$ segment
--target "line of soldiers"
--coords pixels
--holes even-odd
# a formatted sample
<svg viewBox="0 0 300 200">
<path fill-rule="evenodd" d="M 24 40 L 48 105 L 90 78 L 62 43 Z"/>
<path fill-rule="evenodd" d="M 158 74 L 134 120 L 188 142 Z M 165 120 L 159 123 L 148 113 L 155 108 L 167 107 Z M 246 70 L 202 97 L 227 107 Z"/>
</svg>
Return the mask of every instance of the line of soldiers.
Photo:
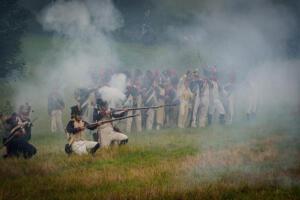
<svg viewBox="0 0 300 200">
<path fill-rule="evenodd" d="M 153 71 L 147 70 L 144 74 L 141 70 L 127 71 L 119 71 L 114 73 L 123 73 L 127 76 L 126 99 L 120 106 L 127 108 L 144 107 L 148 107 L 160 105 L 179 105 L 172 107 L 161 107 L 157 109 L 133 110 L 128 111 L 128 115 L 138 114 L 138 117 L 126 119 L 126 133 L 132 132 L 133 129 L 138 132 L 155 129 L 158 130 L 162 128 L 175 127 L 183 128 L 188 127 L 205 127 L 212 124 L 214 120 L 218 120 L 220 124 L 232 124 L 234 116 L 236 82 L 234 73 L 230 73 L 227 77 L 220 81 L 217 76 L 217 68 L 214 66 L 209 68 L 204 68 L 202 72 L 198 70 L 191 71 L 187 71 L 183 76 L 179 77 L 176 71 L 172 69 L 166 70 L 162 72 L 158 70 Z M 97 95 L 97 94 L 88 89 L 80 88 L 75 93 L 75 98 L 83 111 L 83 118 L 88 121 L 93 121 L 93 110 L 96 104 Z M 255 118 L 257 99 L 255 95 L 249 94 L 249 105 L 247 111 L 247 118 L 251 119 Z M 105 76 L 95 80 L 99 81 L 94 85 L 107 85 L 114 72 L 108 70 L 108 72 L 104 72 Z"/>
<path fill-rule="evenodd" d="M 180 78 L 177 74 L 175 70 L 166 70 L 161 73 L 158 71 L 153 72 L 149 70 L 144 74 L 140 73 L 126 74 L 128 78 L 128 82 L 126 94 L 127 99 L 124 104 L 125 107 L 130 107 L 151 106 L 169 104 L 176 104 L 179 106 L 162 108 L 155 110 L 148 110 L 144 112 L 136 111 L 136 113 L 141 114 L 141 118 L 136 118 L 134 123 L 132 119 L 127 120 L 126 131 L 130 133 L 134 124 L 136 129 L 139 132 L 145 129 L 149 130 L 154 129 L 158 130 L 164 127 L 177 127 L 181 128 L 188 127 L 204 127 L 213 123 L 214 116 L 219 116 L 219 120 L 221 124 L 231 124 L 233 119 L 234 109 L 234 99 L 235 79 L 234 74 L 231 74 L 226 83 L 221 86 L 217 78 L 217 72 L 215 67 L 211 67 L 202 73 L 198 70 L 188 71 Z"/>
<path fill-rule="evenodd" d="M 51 132 L 60 132 L 65 131 L 68 138 L 68 142 L 65 146 L 66 153 L 70 154 L 73 152 L 80 155 L 89 153 L 94 154 L 100 147 L 107 147 L 114 144 L 121 145 L 128 143 L 128 136 L 123 133 L 112 121 L 124 119 L 125 123 L 125 134 L 133 131 L 140 132 L 146 130 L 174 127 L 182 128 L 189 127 L 205 127 L 213 123 L 213 119 L 218 119 L 220 124 L 231 124 L 233 119 L 234 109 L 234 101 L 235 79 L 234 74 L 230 75 L 226 83 L 221 85 L 217 77 L 217 71 L 215 66 L 204 70 L 202 74 L 199 70 L 187 71 L 183 76 L 179 77 L 175 70 L 166 70 L 162 72 L 148 70 L 143 74 L 141 70 L 136 70 L 131 73 L 128 71 L 121 71 L 127 76 L 126 99 L 118 107 L 121 109 L 109 108 L 110 102 L 104 101 L 99 93 L 99 87 L 95 89 L 80 88 L 75 91 L 74 96 L 77 104 L 71 108 L 71 118 L 64 130 L 62 122 L 62 112 L 65 106 L 63 99 L 55 88 L 50 94 L 48 100 L 48 112 L 51 117 Z M 1 115 L 1 120 L 4 125 L 5 135 L 3 142 L 7 150 L 5 157 L 22 155 L 26 158 L 33 156 L 36 152 L 36 148 L 28 142 L 30 138 L 32 124 L 30 120 L 29 115 L 31 109 L 27 102 L 18 112 L 11 115 Z M 251 119 L 255 118 L 256 110 L 256 97 L 254 93 L 252 94 L 247 112 L 247 118 Z M 101 86 L 106 85 L 113 73 L 107 74 L 94 80 L 99 81 Z M 85 140 L 85 129 L 92 130 L 94 141 Z M 158 106 L 160 105 L 170 105 L 168 106 Z M 9 136 L 14 134 L 14 138 Z"/>
</svg>

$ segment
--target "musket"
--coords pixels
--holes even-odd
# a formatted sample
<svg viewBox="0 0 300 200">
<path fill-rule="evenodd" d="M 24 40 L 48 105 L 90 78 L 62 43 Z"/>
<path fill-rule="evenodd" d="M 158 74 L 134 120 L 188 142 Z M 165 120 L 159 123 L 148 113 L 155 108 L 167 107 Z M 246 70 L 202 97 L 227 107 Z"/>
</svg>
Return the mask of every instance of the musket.
<svg viewBox="0 0 300 200">
<path fill-rule="evenodd" d="M 166 104 L 164 105 L 154 106 L 144 107 L 130 108 L 116 109 L 112 109 L 112 111 L 118 112 L 126 110 L 128 111 L 143 110 L 152 109 L 156 109 L 164 107 L 170 107 L 179 105 L 177 104 Z"/>
<path fill-rule="evenodd" d="M 88 125 L 87 124 L 86 128 L 89 127 L 100 126 L 104 124 L 109 123 L 116 121 L 119 121 L 124 119 L 131 118 L 139 116 L 139 114 L 134 114 L 136 115 L 133 115 L 122 117 L 112 119 L 108 120 L 101 121 L 94 123 L 87 123 Z"/>
<path fill-rule="evenodd" d="M 25 127 L 26 126 L 30 126 L 34 123 L 33 122 L 37 120 L 39 118 L 35 118 L 31 121 L 27 121 L 17 125 L 18 126 L 16 126 L 11 130 L 9 135 L 3 144 L 0 149 L 8 144 L 16 135 L 15 133 L 18 131 L 16 130 L 18 130 Z"/>
</svg>

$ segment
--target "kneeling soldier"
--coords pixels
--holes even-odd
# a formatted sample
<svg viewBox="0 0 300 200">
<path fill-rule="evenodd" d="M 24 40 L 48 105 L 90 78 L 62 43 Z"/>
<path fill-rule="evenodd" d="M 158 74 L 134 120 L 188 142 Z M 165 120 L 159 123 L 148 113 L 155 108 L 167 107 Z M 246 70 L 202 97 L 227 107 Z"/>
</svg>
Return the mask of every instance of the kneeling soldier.
<svg viewBox="0 0 300 200">
<path fill-rule="evenodd" d="M 32 144 L 28 143 L 28 136 L 27 130 L 32 126 L 32 122 L 23 122 L 18 114 L 14 113 L 10 116 L 5 116 L 1 114 L 0 113 L 0 118 L 3 124 L 4 128 L 4 133 L 3 144 L 6 148 L 6 155 L 4 155 L 4 158 L 16 156 L 15 157 L 23 156 L 26 159 L 30 158 L 34 155 L 35 155 L 37 151 L 36 149 Z"/>
<path fill-rule="evenodd" d="M 103 123 L 105 124 L 101 124 L 98 128 L 98 138 L 99 136 L 98 142 L 100 139 L 101 143 L 101 146 L 106 147 L 107 147 L 116 142 L 120 145 L 122 144 L 126 144 L 128 141 L 128 136 L 120 132 L 121 131 L 117 128 L 115 126 L 114 128 L 112 123 Z M 108 108 L 108 104 L 107 102 L 102 100 L 103 99 L 97 99 L 97 106 L 98 108 L 94 110 L 94 114 L 93 115 L 94 121 L 101 122 L 101 121 L 110 120 L 113 118 L 118 118 L 122 117 L 126 115 L 127 111 L 125 108 L 124 111 L 118 112 L 112 110 Z"/>
<path fill-rule="evenodd" d="M 82 120 L 80 115 L 80 111 L 78 107 L 79 106 L 75 106 L 71 107 L 71 119 L 68 123 L 66 129 L 67 132 L 69 136 L 68 141 L 69 139 L 69 143 L 65 146 L 65 149 L 66 153 L 71 154 L 69 153 L 74 152 L 79 155 L 91 153 L 92 154 L 94 154 L 100 146 L 101 145 L 97 142 L 92 141 L 88 141 L 84 139 L 84 132 L 85 128 L 92 130 L 96 129 L 98 125 L 99 124 L 90 124 Z"/>
</svg>

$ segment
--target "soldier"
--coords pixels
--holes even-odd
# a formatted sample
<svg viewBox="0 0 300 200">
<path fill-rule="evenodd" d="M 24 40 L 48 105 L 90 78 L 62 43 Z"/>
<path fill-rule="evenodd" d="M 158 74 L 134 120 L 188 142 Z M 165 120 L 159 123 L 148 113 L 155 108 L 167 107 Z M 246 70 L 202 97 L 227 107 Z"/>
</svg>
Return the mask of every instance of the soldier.
<svg viewBox="0 0 300 200">
<path fill-rule="evenodd" d="M 145 75 L 143 85 L 143 93 L 142 97 L 144 106 L 148 107 L 155 106 L 157 103 L 154 87 L 153 88 L 154 78 L 153 73 L 149 70 L 148 70 Z M 148 130 L 152 130 L 154 122 L 155 112 L 153 109 L 148 109 L 145 114 L 144 117 L 145 115 L 146 129 Z"/>
<path fill-rule="evenodd" d="M 142 103 L 142 101 L 140 93 L 137 88 L 136 85 L 131 85 L 131 84 L 127 86 L 126 92 L 126 96 L 127 98 L 125 104 L 124 102 L 124 106 L 128 107 L 133 108 L 141 107 Z M 127 133 L 131 132 L 132 128 L 132 122 L 135 122 L 135 125 L 137 132 L 141 132 L 142 130 L 142 125 L 141 112 L 140 110 L 136 110 L 134 111 L 130 111 L 129 110 L 128 115 L 136 114 L 140 115 L 135 118 L 136 119 L 128 118 L 126 121 L 126 131 Z"/>
<path fill-rule="evenodd" d="M 35 147 L 32 145 L 28 143 L 28 132 L 27 134 L 28 127 L 31 127 L 32 125 L 29 121 L 25 122 L 23 122 L 18 114 L 14 113 L 10 116 L 7 116 L 0 114 L 0 117 L 4 127 L 4 132 L 3 143 L 6 148 L 6 154 L 2 157 L 6 158 L 11 157 L 17 157 L 22 156 L 26 159 L 30 158 L 34 155 L 35 155 L 37 151 Z"/>
<path fill-rule="evenodd" d="M 65 106 L 65 104 L 62 97 L 57 90 L 57 88 L 54 88 L 48 97 L 48 113 L 51 118 L 51 132 L 53 133 L 58 131 L 62 133 L 64 132 L 64 130 L 62 120 L 62 113 Z"/>
<path fill-rule="evenodd" d="M 159 82 L 159 80 L 156 80 L 155 89 L 156 97 L 158 106 L 159 105 L 164 105 L 165 103 L 165 91 L 164 87 L 163 82 Z M 156 109 L 156 130 L 160 130 L 164 125 L 165 115 L 165 108 L 163 107 Z"/>
<path fill-rule="evenodd" d="M 68 144 L 66 144 L 65 149 L 66 153 L 69 154 L 73 152 L 79 155 L 87 154 L 89 153 L 94 154 L 100 146 L 99 142 L 89 141 L 85 139 L 84 131 L 86 128 L 92 130 L 96 129 L 98 125 L 99 124 L 89 124 L 89 123 L 82 120 L 81 116 L 81 112 L 78 106 L 77 105 L 72 107 L 71 108 L 71 119 L 68 123 L 66 129 L 66 130 L 68 134 Z"/>
<path fill-rule="evenodd" d="M 193 79 L 191 83 L 192 92 L 193 92 L 195 98 L 193 110 L 192 123 L 192 127 L 197 127 L 197 118 L 199 121 L 199 128 L 200 126 L 202 128 L 206 126 L 207 116 L 209 104 L 209 88 L 208 81 L 205 77 L 200 77 L 200 75 L 198 71 L 194 71 L 193 75 Z"/>
<path fill-rule="evenodd" d="M 111 145 L 116 142 L 116 143 L 120 145 L 125 144 L 128 142 L 128 138 L 125 134 L 121 133 L 119 129 L 116 127 L 114 127 L 112 123 L 105 123 L 107 124 L 103 124 L 98 127 L 98 140 L 100 144 L 101 142 L 101 146 L 106 147 L 107 147 Z M 126 108 L 125 110 L 120 112 L 116 112 L 111 109 L 109 109 L 108 104 L 107 102 L 102 100 L 103 99 L 97 99 L 97 108 L 94 109 L 93 119 L 97 122 L 100 122 L 104 120 L 110 120 L 114 117 L 115 118 L 123 117 L 127 112 Z"/>
<path fill-rule="evenodd" d="M 178 122 L 178 126 L 179 128 L 183 128 L 186 127 L 187 117 L 188 117 L 188 113 L 190 102 L 193 96 L 193 95 L 189 87 L 188 75 L 184 75 L 180 80 L 179 82 L 178 89 L 178 94 L 180 101 L 179 115 Z"/>
<path fill-rule="evenodd" d="M 231 72 L 229 76 L 229 81 L 223 86 L 223 90 L 224 102 L 226 113 L 226 123 L 230 125 L 232 122 L 234 114 L 234 109 L 235 97 L 234 93 L 235 85 L 235 76 L 234 72 Z"/>
<path fill-rule="evenodd" d="M 177 104 L 178 102 L 177 96 L 177 92 L 171 83 L 171 81 L 167 81 L 169 82 L 166 82 L 165 91 L 165 103 L 170 105 L 173 104 Z M 177 123 L 177 110 L 178 110 L 177 106 L 175 107 L 165 107 L 165 114 L 166 126 L 168 127 L 172 127 L 176 125 Z"/>
<path fill-rule="evenodd" d="M 217 112 L 219 116 L 219 120 L 220 124 L 225 124 L 225 110 L 223 105 L 220 99 L 220 93 L 219 95 L 220 89 L 220 87 L 217 79 L 216 68 L 215 66 L 211 68 L 211 70 L 209 84 L 209 95 L 210 99 L 209 100 L 208 123 L 209 125 L 212 124 L 213 115 L 216 111 Z"/>
</svg>

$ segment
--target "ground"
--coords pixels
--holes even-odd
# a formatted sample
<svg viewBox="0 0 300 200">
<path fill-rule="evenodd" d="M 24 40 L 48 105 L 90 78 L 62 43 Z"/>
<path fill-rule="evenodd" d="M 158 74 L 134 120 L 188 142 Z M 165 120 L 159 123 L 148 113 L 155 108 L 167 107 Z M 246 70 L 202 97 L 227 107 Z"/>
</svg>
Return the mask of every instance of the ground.
<svg viewBox="0 0 300 200">
<path fill-rule="evenodd" d="M 47 132 L 42 133 L 35 130 L 31 143 L 37 146 L 38 154 L 30 160 L 16 159 L 0 160 L 0 199 L 299 199 L 300 195 L 299 183 L 300 179 L 300 148 L 299 122 L 293 116 L 282 119 L 264 120 L 254 123 L 241 122 L 237 125 L 229 126 L 222 126 L 216 125 L 203 129 L 169 129 L 129 134 L 129 144 L 119 148 L 101 149 L 95 155 L 79 156 L 73 155 L 68 157 L 64 152 L 64 145 L 66 141 L 62 134 L 51 134 Z"/>
</svg>

